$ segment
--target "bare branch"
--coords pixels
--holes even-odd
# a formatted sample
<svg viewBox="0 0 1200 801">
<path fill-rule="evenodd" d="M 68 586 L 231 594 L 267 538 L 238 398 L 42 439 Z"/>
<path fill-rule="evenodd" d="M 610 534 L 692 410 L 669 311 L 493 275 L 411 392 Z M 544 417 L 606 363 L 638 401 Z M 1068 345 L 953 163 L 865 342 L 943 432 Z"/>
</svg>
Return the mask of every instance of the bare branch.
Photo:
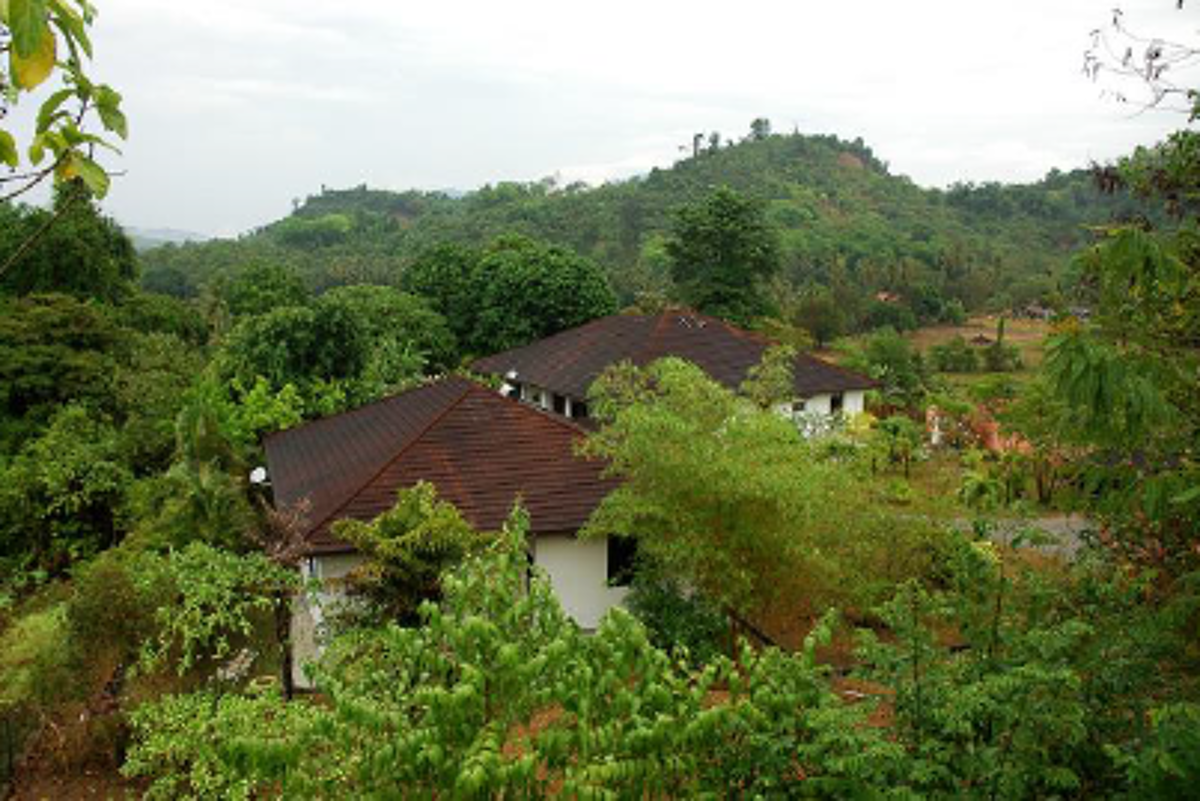
<svg viewBox="0 0 1200 801">
<path fill-rule="evenodd" d="M 4 195 L 0 196 L 0 203 L 9 201 L 18 197 L 33 189 L 51 175 L 61 162 L 61 158 L 50 166 L 42 170 L 29 174 L 30 181 L 23 186 Z M 12 178 L 7 180 L 16 180 Z"/>
</svg>

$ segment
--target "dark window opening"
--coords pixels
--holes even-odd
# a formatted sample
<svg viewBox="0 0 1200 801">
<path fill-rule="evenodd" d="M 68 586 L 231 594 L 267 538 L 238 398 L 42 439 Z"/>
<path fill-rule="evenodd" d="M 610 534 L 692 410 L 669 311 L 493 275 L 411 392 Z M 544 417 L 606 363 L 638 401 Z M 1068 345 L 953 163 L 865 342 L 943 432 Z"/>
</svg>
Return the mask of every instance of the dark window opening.
<svg viewBox="0 0 1200 801">
<path fill-rule="evenodd" d="M 515 399 L 521 399 L 521 385 L 518 383 L 514 383 L 509 386 L 507 393 L 507 397 Z"/>
<path fill-rule="evenodd" d="M 806 400 L 799 400 L 792 403 L 792 414 L 803 414 L 806 410 Z"/>
<path fill-rule="evenodd" d="M 607 583 L 611 586 L 628 586 L 631 582 L 633 577 L 637 552 L 636 539 L 632 537 L 608 536 L 607 541 Z"/>
<path fill-rule="evenodd" d="M 553 395 L 552 406 L 554 413 L 564 416 L 567 414 L 567 398 L 557 393 Z"/>
<path fill-rule="evenodd" d="M 831 414 L 839 414 L 843 411 L 844 405 L 844 397 L 842 393 L 837 393 L 831 396 L 830 407 Z"/>
<path fill-rule="evenodd" d="M 588 415 L 588 408 L 586 402 L 576 400 L 572 402 L 572 417 L 577 418 L 586 418 Z"/>
</svg>

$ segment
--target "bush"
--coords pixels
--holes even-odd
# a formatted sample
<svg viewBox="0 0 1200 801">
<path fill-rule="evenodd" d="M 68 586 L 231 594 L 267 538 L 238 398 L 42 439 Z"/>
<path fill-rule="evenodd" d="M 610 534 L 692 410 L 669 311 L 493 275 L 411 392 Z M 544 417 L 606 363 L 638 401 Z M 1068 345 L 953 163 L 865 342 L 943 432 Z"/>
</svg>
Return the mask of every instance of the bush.
<svg viewBox="0 0 1200 801">
<path fill-rule="evenodd" d="M 138 577 L 143 587 L 170 587 L 171 593 L 167 601 L 154 609 L 155 635 L 144 643 L 141 655 L 141 666 L 152 670 L 171 665 L 180 677 L 200 663 L 208 665 L 237 653 L 237 646 L 253 638 L 258 627 L 274 612 L 279 594 L 293 592 L 299 580 L 294 572 L 272 562 L 260 553 L 240 555 L 199 542 L 195 542 L 146 568 Z"/>
<path fill-rule="evenodd" d="M 77 572 L 72 585 L 73 593 L 66 605 L 66 619 L 70 639 L 90 663 L 106 655 L 120 663 L 133 658 L 155 629 L 155 611 L 166 599 L 168 587 L 163 583 L 147 582 L 146 562 L 154 557 L 127 554 L 122 548 L 106 552 Z"/>
<path fill-rule="evenodd" d="M 78 687 L 72 667 L 74 655 L 69 636 L 66 604 L 59 603 L 29 614 L 16 620 L 0 637 L 0 711 L 46 707 L 72 697 Z"/>
<path fill-rule="evenodd" d="M 983 365 L 985 370 L 989 372 L 1014 372 L 1020 370 L 1022 366 L 1020 351 L 1014 346 L 1006 345 L 998 341 L 983 350 Z"/>
<path fill-rule="evenodd" d="M 625 603 L 630 612 L 647 627 L 650 642 L 656 647 L 668 652 L 678 650 L 686 653 L 690 664 L 703 665 L 718 656 L 727 644 L 729 633 L 728 621 L 718 606 L 694 592 L 690 592 L 678 582 L 643 559 L 639 563 Z"/>
<path fill-rule="evenodd" d="M 246 799 L 260 796 L 252 791 L 259 786 L 251 766 L 245 765 L 246 770 L 229 770 L 224 759 L 232 759 L 233 745 L 241 740 L 252 740 L 261 746 L 281 746 L 303 729 L 303 724 L 312 717 L 313 708 L 303 703 L 285 704 L 275 692 L 266 691 L 242 695 L 221 695 L 208 690 L 191 694 L 167 696 L 138 708 L 130 716 L 134 742 L 121 769 L 125 777 L 151 779 L 145 798 L 151 799 Z"/>
<path fill-rule="evenodd" d="M 446 577 L 443 602 L 425 605 L 422 628 L 388 626 L 346 634 L 331 643 L 317 676 L 325 701 L 283 703 L 262 695 L 218 697 L 208 693 L 166 699 L 134 713 L 136 742 L 123 772 L 152 779 L 151 797 L 390 797 L 398 792 L 410 797 L 684 797 L 721 795 L 736 786 L 753 797 L 801 792 L 829 797 L 861 796 L 895 778 L 901 752 L 875 728 L 862 725 L 866 710 L 847 705 L 828 688 L 828 673 L 814 662 L 815 636 L 800 655 L 743 650 L 738 664 L 720 656 L 697 674 L 648 642 L 645 629 L 623 609 L 610 612 L 594 635 L 584 636 L 562 611 L 544 575 L 528 576 L 524 526 L 511 526 L 497 548 Z"/>
<path fill-rule="evenodd" d="M 976 350 L 961 336 L 956 336 L 944 344 L 933 346 L 930 350 L 930 358 L 933 366 L 937 371 L 952 373 L 973 373 L 979 370 L 980 363 Z"/>
<path fill-rule="evenodd" d="M 1109 750 L 1118 765 L 1124 768 L 1130 787 L 1130 796 L 1135 798 L 1184 799 L 1193 797 L 1200 784 L 1200 705 L 1182 703 L 1163 706 L 1151 712 L 1151 732 L 1141 750 L 1129 755 L 1114 748 Z"/>
<path fill-rule="evenodd" d="M 1012 377 L 1005 375 L 985 376 L 977 383 L 970 387 L 969 393 L 976 402 L 983 404 L 990 404 L 1014 400 L 1018 394 L 1018 385 Z"/>
</svg>

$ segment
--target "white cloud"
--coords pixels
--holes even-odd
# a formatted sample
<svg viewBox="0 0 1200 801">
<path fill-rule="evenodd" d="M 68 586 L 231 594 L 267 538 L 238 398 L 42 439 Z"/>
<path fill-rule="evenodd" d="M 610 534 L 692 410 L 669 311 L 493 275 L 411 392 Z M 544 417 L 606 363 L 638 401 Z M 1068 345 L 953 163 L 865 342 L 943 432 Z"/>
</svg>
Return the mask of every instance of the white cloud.
<svg viewBox="0 0 1200 801">
<path fill-rule="evenodd" d="M 1099 90 L 1079 73 L 1090 29 L 1106 23 L 1108 9 L 1092 0 L 1012 0 L 1008 3 L 968 3 L 961 0 L 863 0 L 841 3 L 753 0 L 742 3 L 610 0 L 606 3 L 444 0 L 435 4 L 363 0 L 341 4 L 308 0 L 216 0 L 199 5 L 146 0 L 98 0 L 96 72 L 125 93 L 132 134 L 121 166 L 129 171 L 112 192 L 109 208 L 131 223 L 222 231 L 249 228 L 287 212 L 291 198 L 326 184 L 469 188 L 490 181 L 553 175 L 599 182 L 670 162 L 695 130 L 740 137 L 753 117 L 770 116 L 778 129 L 862 137 L 897 171 L 929 185 L 961 180 L 1022 180 L 1116 155 L 1182 124 L 1176 115 L 1129 115 L 1098 98 Z M 1148 30 L 1199 40 L 1196 11 L 1175 12 L 1165 0 L 1136 0 L 1126 6 L 1128 22 L 1145 21 Z"/>
</svg>

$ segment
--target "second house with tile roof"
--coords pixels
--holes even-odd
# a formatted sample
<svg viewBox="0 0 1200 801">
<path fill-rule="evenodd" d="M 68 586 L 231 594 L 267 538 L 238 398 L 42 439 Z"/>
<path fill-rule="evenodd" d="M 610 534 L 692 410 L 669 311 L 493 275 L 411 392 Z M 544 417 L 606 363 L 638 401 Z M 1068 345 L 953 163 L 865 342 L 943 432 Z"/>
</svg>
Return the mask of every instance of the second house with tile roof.
<svg viewBox="0 0 1200 801">
<path fill-rule="evenodd" d="M 611 315 L 518 348 L 477 360 L 472 367 L 479 373 L 503 377 L 507 394 L 568 418 L 588 418 L 587 393 L 593 381 L 608 367 L 626 360 L 640 367 L 667 356 L 686 359 L 703 369 L 712 379 L 736 391 L 773 342 L 769 339 L 733 326 L 722 320 L 688 311 L 669 311 L 656 315 Z M 850 416 L 863 411 L 865 392 L 877 385 L 872 379 L 801 352 L 792 363 L 794 394 L 787 411 L 811 417 Z"/>
</svg>

